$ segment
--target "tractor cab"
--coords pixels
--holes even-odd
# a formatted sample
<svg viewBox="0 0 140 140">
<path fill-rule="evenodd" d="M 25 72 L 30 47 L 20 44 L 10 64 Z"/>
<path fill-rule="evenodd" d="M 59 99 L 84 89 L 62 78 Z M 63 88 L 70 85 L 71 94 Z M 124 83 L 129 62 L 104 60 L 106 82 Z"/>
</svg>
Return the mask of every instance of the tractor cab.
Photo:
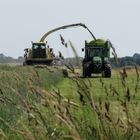
<svg viewBox="0 0 140 140">
<path fill-rule="evenodd" d="M 85 49 L 82 49 L 82 51 L 85 50 L 85 56 L 83 60 L 83 76 L 86 77 L 86 76 L 90 77 L 92 73 L 98 74 L 99 73 L 104 73 L 104 76 L 107 77 L 111 77 L 111 68 L 109 63 L 110 53 L 111 42 L 110 44 L 109 41 L 107 41 L 100 39 L 96 39 L 98 40 L 94 40 L 89 42 L 85 41 Z"/>
<path fill-rule="evenodd" d="M 92 59 L 94 57 L 100 57 L 103 61 L 104 59 L 105 58 L 109 58 L 110 56 L 110 47 L 111 43 L 110 45 L 109 41 L 105 41 L 101 39 L 97 39 L 99 40 L 88 42 L 90 43 L 85 42 L 85 58 Z"/>
</svg>

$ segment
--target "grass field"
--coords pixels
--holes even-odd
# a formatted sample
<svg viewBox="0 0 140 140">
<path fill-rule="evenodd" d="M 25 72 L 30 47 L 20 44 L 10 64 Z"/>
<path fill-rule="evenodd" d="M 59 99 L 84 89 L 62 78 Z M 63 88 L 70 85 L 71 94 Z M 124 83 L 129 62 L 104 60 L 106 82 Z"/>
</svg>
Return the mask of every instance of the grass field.
<svg viewBox="0 0 140 140">
<path fill-rule="evenodd" d="M 131 69 L 113 69 L 112 78 L 108 79 L 108 78 L 95 77 L 91 78 L 81 78 L 80 75 L 69 70 L 69 77 L 65 78 L 64 77 L 60 68 L 56 67 L 51 68 L 49 67 L 31 67 L 13 66 L 1 65 L 0 68 L 0 140 L 72 140 L 125 140 L 138 140 L 140 136 L 140 81 L 139 73 L 140 71 L 138 67 Z"/>
</svg>

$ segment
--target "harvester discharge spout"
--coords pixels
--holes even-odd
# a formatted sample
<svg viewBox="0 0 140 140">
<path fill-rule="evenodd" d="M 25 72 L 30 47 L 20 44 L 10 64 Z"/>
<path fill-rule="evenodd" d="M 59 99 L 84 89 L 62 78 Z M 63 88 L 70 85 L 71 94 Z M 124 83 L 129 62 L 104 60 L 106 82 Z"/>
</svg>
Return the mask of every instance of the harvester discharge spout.
<svg viewBox="0 0 140 140">
<path fill-rule="evenodd" d="M 94 40 L 96 40 L 95 36 L 93 34 L 85 24 L 81 23 L 76 23 L 78 24 L 72 24 L 59 27 L 49 31 L 43 35 L 41 39 L 40 38 L 40 42 L 44 42 L 48 35 L 50 35 L 50 34 L 59 30 L 66 29 L 71 27 L 75 27 L 80 26 L 88 30 L 89 34 L 90 33 Z"/>
</svg>

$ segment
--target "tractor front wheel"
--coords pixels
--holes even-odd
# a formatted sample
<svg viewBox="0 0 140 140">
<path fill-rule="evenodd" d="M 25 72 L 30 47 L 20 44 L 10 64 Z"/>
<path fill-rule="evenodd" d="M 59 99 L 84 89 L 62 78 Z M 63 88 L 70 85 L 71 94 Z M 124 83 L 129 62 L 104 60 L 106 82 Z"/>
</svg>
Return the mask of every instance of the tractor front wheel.
<svg viewBox="0 0 140 140">
<path fill-rule="evenodd" d="M 83 76 L 84 78 L 89 77 L 91 77 L 91 73 L 88 67 L 85 68 L 83 65 Z"/>
<path fill-rule="evenodd" d="M 104 72 L 104 77 L 109 78 L 111 77 L 111 66 L 109 65 L 105 65 Z"/>
</svg>

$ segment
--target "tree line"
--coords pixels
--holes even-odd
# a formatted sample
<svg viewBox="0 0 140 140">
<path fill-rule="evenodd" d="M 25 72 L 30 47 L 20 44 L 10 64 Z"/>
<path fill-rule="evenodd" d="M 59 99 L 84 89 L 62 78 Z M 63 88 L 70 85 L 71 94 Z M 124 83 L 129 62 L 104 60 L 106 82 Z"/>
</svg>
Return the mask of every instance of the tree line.
<svg viewBox="0 0 140 140">
<path fill-rule="evenodd" d="M 140 65 L 140 54 L 138 53 L 136 53 L 132 56 L 127 56 L 119 58 L 115 58 L 114 60 L 114 58 L 110 58 L 110 60 L 112 67 L 120 67 L 129 66 Z M 5 55 L 1 53 L 0 56 L 0 63 L 23 63 L 24 59 L 22 56 L 21 56 L 16 59 L 9 56 L 5 56 Z M 66 63 L 68 63 L 74 66 L 78 66 L 78 65 L 80 61 L 81 63 L 83 59 L 82 57 L 79 57 L 79 62 L 78 61 L 77 63 L 77 58 L 71 57 L 73 58 L 64 58 L 66 59 L 62 62 L 64 63 L 61 63 L 62 65 Z"/>
</svg>

